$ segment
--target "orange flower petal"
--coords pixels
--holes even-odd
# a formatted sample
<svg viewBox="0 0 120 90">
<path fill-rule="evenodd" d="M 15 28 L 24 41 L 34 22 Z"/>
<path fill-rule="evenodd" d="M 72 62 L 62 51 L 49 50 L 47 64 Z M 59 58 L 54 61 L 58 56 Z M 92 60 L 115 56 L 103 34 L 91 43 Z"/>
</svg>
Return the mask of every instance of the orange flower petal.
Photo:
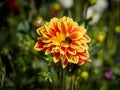
<svg viewBox="0 0 120 90">
<path fill-rule="evenodd" d="M 76 40 L 80 39 L 81 35 L 80 34 L 82 33 L 78 32 L 75 32 L 69 35 L 69 36 L 71 40 Z"/>
<path fill-rule="evenodd" d="M 83 60 L 79 60 L 78 64 L 81 65 L 83 65 L 85 62 Z"/>
<path fill-rule="evenodd" d="M 86 43 L 87 41 L 85 37 L 81 37 L 79 40 L 80 43 Z"/>
<path fill-rule="evenodd" d="M 44 49 L 44 43 L 40 41 L 39 41 L 35 44 L 34 48 L 36 48 L 34 49 L 40 51 Z"/>
<path fill-rule="evenodd" d="M 45 52 L 45 55 L 47 55 L 51 53 L 52 49 L 52 47 L 48 48 L 47 48 Z"/>
<path fill-rule="evenodd" d="M 41 37 L 41 32 L 44 32 L 45 30 L 45 28 L 43 27 L 41 27 L 37 29 L 38 36 L 39 34 Z"/>
<path fill-rule="evenodd" d="M 53 57 L 54 63 L 60 62 L 59 61 L 61 57 L 60 58 L 60 53 L 58 51 L 56 54 L 55 52 Z"/>
<path fill-rule="evenodd" d="M 67 44 L 64 40 L 61 44 L 62 47 L 67 47 L 65 48 L 69 47 L 68 42 Z"/>
<path fill-rule="evenodd" d="M 88 58 L 89 56 L 89 55 L 88 51 L 85 50 L 84 52 L 80 52 L 79 55 L 80 58 L 83 59 L 83 60 Z"/>
<path fill-rule="evenodd" d="M 64 55 L 65 55 L 66 52 L 66 48 L 62 47 L 60 47 L 60 53 Z"/>
<path fill-rule="evenodd" d="M 65 55 L 67 59 L 71 57 L 71 56 L 67 51 Z"/>
<path fill-rule="evenodd" d="M 91 41 L 90 37 L 86 34 L 82 37 L 85 37 L 86 41 L 86 42 L 90 42 Z"/>
<path fill-rule="evenodd" d="M 81 47 L 85 50 L 86 49 L 87 50 L 88 49 L 88 45 L 85 43 L 81 43 Z"/>
<path fill-rule="evenodd" d="M 73 57 L 73 60 L 75 64 L 77 64 L 79 60 L 79 55 L 78 57 L 77 55 Z"/>
<path fill-rule="evenodd" d="M 73 40 L 78 40 L 79 39 L 85 34 L 86 30 L 85 29 L 81 27 L 76 27 L 78 28 L 75 28 L 71 34 L 68 36 Z"/>
<path fill-rule="evenodd" d="M 52 47 L 52 51 L 53 53 L 56 52 L 54 53 L 59 52 L 60 48 L 61 47 L 55 46 Z"/>
<path fill-rule="evenodd" d="M 62 60 L 62 68 L 65 68 L 67 66 L 68 62 L 68 60 L 66 59 L 64 60 Z"/>
<path fill-rule="evenodd" d="M 54 18 L 52 19 L 51 19 L 49 24 L 49 28 L 55 32 L 56 34 L 56 32 L 60 32 L 59 27 L 58 29 L 58 25 L 59 19 L 55 18 Z"/>
<path fill-rule="evenodd" d="M 52 38 L 52 35 L 49 34 L 45 32 L 41 34 L 43 35 L 43 36 L 48 39 Z"/>
<path fill-rule="evenodd" d="M 50 28 L 49 29 L 49 24 L 46 24 L 45 27 L 48 34 L 52 37 L 54 37 L 56 34 L 55 30 Z"/>
<path fill-rule="evenodd" d="M 79 56 L 73 56 L 70 58 L 68 58 L 68 61 L 71 63 L 77 64 L 79 60 Z"/>
<path fill-rule="evenodd" d="M 42 42 L 46 43 L 50 43 L 53 42 L 49 39 L 43 39 Z"/>
<path fill-rule="evenodd" d="M 68 53 L 74 55 L 76 54 L 76 50 L 70 47 L 68 47 L 67 50 Z"/>
<path fill-rule="evenodd" d="M 89 62 L 93 61 L 89 58 L 87 59 L 85 59 L 84 62 Z"/>
<path fill-rule="evenodd" d="M 64 16 L 59 20 L 66 22 L 67 21 L 68 17 Z"/>
<path fill-rule="evenodd" d="M 79 41 L 74 41 L 76 42 L 72 42 L 70 45 L 71 48 L 75 49 L 79 49 L 80 48 L 80 44 Z"/>
<path fill-rule="evenodd" d="M 54 45 L 52 44 L 54 43 L 46 43 L 44 46 L 44 48 L 48 48 Z"/>
<path fill-rule="evenodd" d="M 60 31 L 63 35 L 67 35 L 68 29 L 67 25 L 63 22 L 62 22 L 58 24 L 58 27 Z"/>
<path fill-rule="evenodd" d="M 79 59 L 78 65 L 79 63 L 79 65 L 83 65 L 85 63 L 91 62 L 91 59 L 87 58 L 88 59 Z"/>
<path fill-rule="evenodd" d="M 78 27 L 78 24 L 75 22 L 67 22 L 68 28 L 68 33 L 71 34 L 74 30 L 75 32 Z"/>
</svg>

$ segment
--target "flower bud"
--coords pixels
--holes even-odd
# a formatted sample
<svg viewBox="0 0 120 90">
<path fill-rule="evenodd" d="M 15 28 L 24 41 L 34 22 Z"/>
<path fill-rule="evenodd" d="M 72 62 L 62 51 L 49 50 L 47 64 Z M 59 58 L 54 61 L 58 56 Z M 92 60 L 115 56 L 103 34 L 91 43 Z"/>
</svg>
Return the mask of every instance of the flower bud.
<svg viewBox="0 0 120 90">
<path fill-rule="evenodd" d="M 37 17 L 34 21 L 34 23 L 33 21 L 34 26 L 39 27 L 41 26 L 43 20 L 42 17 Z"/>
<path fill-rule="evenodd" d="M 55 4 L 51 5 L 50 9 L 50 13 L 53 17 L 58 15 L 61 9 L 61 7 L 59 3 L 53 3 Z"/>
<path fill-rule="evenodd" d="M 89 0 L 90 5 L 92 5 L 96 4 L 96 0 Z"/>
<path fill-rule="evenodd" d="M 58 0 L 58 1 L 61 5 L 63 8 L 68 9 L 72 7 L 74 2 L 72 1 L 74 0 Z"/>
</svg>

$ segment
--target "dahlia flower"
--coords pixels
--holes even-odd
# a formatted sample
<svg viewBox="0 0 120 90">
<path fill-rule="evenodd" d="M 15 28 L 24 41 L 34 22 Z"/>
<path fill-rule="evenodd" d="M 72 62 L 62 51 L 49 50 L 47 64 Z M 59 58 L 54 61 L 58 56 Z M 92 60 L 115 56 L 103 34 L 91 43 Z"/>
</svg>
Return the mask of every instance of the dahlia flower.
<svg viewBox="0 0 120 90">
<path fill-rule="evenodd" d="M 40 36 L 34 47 L 36 50 L 41 51 L 45 51 L 46 56 L 47 55 L 52 53 L 53 55 L 53 59 L 54 63 L 60 63 L 62 64 L 62 68 L 64 68 L 69 64 L 76 64 L 81 65 L 87 62 L 88 62 L 92 61 L 89 58 L 88 47 L 87 43 L 91 42 L 89 37 L 86 33 L 86 29 L 84 27 L 80 26 L 70 18 L 65 16 L 60 19 L 54 17 L 54 18 L 50 20 L 51 21 L 47 23 L 43 26 L 38 28 L 37 31 L 38 35 Z"/>
</svg>

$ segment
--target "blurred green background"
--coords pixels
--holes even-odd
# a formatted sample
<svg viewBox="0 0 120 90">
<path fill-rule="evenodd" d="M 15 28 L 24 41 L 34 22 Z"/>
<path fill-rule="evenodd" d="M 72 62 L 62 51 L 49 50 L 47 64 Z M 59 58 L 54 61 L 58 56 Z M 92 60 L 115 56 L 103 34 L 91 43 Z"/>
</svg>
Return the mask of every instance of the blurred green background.
<svg viewBox="0 0 120 90">
<path fill-rule="evenodd" d="M 106 6 L 102 7 L 102 3 L 98 4 L 96 0 L 71 0 L 71 5 L 66 5 L 70 3 L 65 3 L 64 0 L 0 0 L 0 84 L 1 86 L 0 90 L 50 90 L 49 81 L 53 78 L 55 83 L 57 76 L 54 67 L 50 65 L 52 61 L 52 56 L 45 56 L 43 52 L 39 52 L 34 50 L 34 45 L 37 40 L 38 34 L 37 36 L 36 29 L 43 25 L 53 17 L 57 17 L 59 18 L 65 15 L 70 17 L 80 25 L 84 25 L 87 29 L 87 34 L 91 37 L 91 41 L 89 45 L 89 51 L 91 60 L 92 58 L 92 63 L 87 64 L 80 66 L 77 79 L 77 83 L 76 90 L 120 90 L 120 0 L 101 0 L 105 2 L 103 4 L 107 3 Z M 66 90 L 70 90 L 70 86 L 71 80 L 68 74 L 66 84 Z M 95 15 L 98 15 L 99 19 L 94 22 Z M 90 9 L 94 12 L 91 14 L 86 12 Z M 92 15 L 88 18 L 85 18 L 90 15 Z M 63 1 L 65 5 L 61 3 Z M 57 87 L 54 85 L 53 83 L 53 87 Z M 68 2 L 70 0 L 65 0 Z"/>
</svg>

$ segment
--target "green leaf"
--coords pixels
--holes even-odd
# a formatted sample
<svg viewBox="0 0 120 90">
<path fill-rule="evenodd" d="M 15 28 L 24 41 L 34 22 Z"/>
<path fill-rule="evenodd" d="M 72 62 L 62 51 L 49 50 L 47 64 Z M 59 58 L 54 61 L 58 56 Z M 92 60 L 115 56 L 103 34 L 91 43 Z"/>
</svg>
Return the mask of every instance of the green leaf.
<svg viewBox="0 0 120 90">
<path fill-rule="evenodd" d="M 28 32 L 30 28 L 28 21 L 23 21 L 19 23 L 17 29 L 19 31 L 21 31 Z"/>
<path fill-rule="evenodd" d="M 102 45 L 98 45 L 100 46 L 96 46 L 92 48 L 89 50 L 90 56 L 92 56 L 96 54 L 102 49 Z"/>
</svg>

